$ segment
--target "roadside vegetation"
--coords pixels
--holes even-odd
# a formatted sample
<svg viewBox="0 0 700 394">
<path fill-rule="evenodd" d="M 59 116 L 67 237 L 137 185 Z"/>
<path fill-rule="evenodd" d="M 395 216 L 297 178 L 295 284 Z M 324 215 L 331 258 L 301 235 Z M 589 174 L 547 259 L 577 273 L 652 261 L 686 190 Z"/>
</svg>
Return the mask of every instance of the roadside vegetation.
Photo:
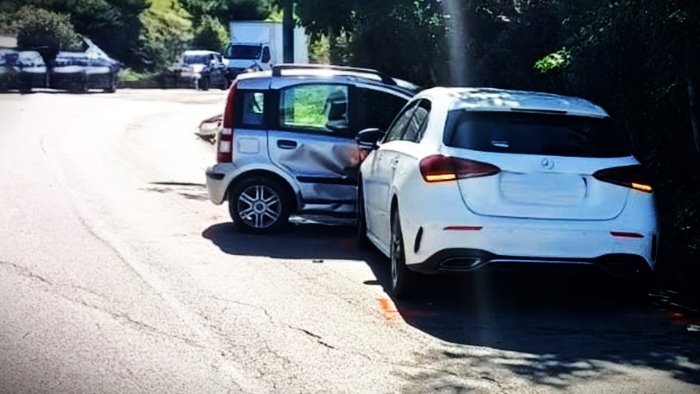
<svg viewBox="0 0 700 394">
<path fill-rule="evenodd" d="M 700 79 L 700 2 L 683 0 L 400 0 L 385 1 L 351 0 L 296 0 L 295 20 L 312 35 L 310 54 L 315 61 L 377 68 L 421 85 L 463 85 L 536 90 L 580 96 L 601 104 L 631 137 L 634 154 L 646 165 L 655 182 L 659 204 L 664 256 L 700 254 L 700 113 L 697 90 Z M 41 45 L 33 39 L 47 31 L 56 32 L 46 44 L 51 48 L 70 49 L 75 33 L 87 35 L 112 56 L 129 66 L 128 78 L 152 77 L 167 69 L 183 49 L 192 48 L 219 50 L 228 39 L 229 20 L 261 19 L 280 20 L 281 0 L 79 0 L 68 2 L 48 0 L 7 0 L 0 2 L 1 29 L 14 31 L 27 46 Z"/>
</svg>

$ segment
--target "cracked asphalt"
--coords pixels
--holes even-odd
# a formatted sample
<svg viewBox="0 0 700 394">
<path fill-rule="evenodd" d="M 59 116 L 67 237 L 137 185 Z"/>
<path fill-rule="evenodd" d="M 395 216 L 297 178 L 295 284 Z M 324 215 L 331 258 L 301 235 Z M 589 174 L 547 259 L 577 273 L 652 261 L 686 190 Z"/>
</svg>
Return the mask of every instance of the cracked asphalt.
<svg viewBox="0 0 700 394">
<path fill-rule="evenodd" d="M 700 312 L 676 293 L 659 287 L 645 302 L 631 301 L 601 277 L 564 274 L 534 274 L 482 273 L 466 278 L 428 278 L 421 298 L 408 302 L 395 301 L 386 295 L 387 263 L 377 252 L 355 250 L 352 226 L 297 221 L 283 234 L 265 237 L 239 233 L 229 222 L 227 210 L 208 203 L 203 171 L 214 159 L 212 146 L 193 135 L 200 121 L 222 111 L 225 92 L 123 90 L 113 94 L 70 95 L 48 92 L 0 95 L 0 392 L 140 393 L 391 392 L 586 392 L 683 393 L 700 392 Z"/>
</svg>

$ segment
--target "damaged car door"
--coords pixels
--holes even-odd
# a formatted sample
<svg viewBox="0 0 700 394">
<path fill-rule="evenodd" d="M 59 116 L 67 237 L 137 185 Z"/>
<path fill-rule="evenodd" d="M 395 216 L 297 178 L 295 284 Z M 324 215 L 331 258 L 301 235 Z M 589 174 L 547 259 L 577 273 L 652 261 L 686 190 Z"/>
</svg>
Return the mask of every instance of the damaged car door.
<svg viewBox="0 0 700 394">
<path fill-rule="evenodd" d="M 270 160 L 293 176 L 300 187 L 301 198 L 304 210 L 313 211 L 316 205 L 318 209 L 329 210 L 339 213 L 352 213 L 354 209 L 354 198 L 359 160 L 359 151 L 353 137 L 357 134 L 352 97 L 355 89 L 351 84 L 331 83 L 306 83 L 286 87 L 279 90 L 279 113 L 277 125 L 268 133 Z"/>
</svg>

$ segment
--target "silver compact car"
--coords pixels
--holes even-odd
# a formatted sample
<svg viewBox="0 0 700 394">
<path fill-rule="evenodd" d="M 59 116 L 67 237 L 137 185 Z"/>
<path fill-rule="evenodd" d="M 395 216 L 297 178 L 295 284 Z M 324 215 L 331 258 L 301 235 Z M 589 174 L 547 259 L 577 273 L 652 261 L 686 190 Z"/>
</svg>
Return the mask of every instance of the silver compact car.
<svg viewBox="0 0 700 394">
<path fill-rule="evenodd" d="M 416 86 L 390 77 L 375 70 L 330 66 L 304 65 L 277 65 L 271 71 L 240 74 L 230 87 L 223 117 L 223 123 L 217 137 L 217 164 L 206 170 L 207 186 L 211 201 L 218 205 L 228 201 L 230 214 L 235 224 L 242 230 L 261 233 L 277 230 L 285 224 L 290 214 L 314 214 L 355 217 L 358 168 L 363 154 L 354 139 L 359 130 L 373 127 L 386 129 L 398 112 L 416 92 Z"/>
</svg>

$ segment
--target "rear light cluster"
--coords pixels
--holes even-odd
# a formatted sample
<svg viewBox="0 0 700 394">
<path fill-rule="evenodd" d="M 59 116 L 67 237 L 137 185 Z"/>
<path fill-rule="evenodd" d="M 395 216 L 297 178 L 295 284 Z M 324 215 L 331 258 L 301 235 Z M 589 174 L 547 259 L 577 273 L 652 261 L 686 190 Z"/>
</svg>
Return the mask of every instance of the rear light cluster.
<svg viewBox="0 0 700 394">
<path fill-rule="evenodd" d="M 434 155 L 424 158 L 420 163 L 420 171 L 423 177 L 426 182 L 441 182 L 494 175 L 500 172 L 500 168 L 490 164 L 476 161 L 451 157 L 440 155 Z"/>
<path fill-rule="evenodd" d="M 617 167 L 600 170 L 593 174 L 596 179 L 600 181 L 609 183 L 634 189 L 642 192 L 649 193 L 653 191 L 650 180 L 648 176 L 641 165 L 633 165 L 631 166 Z"/>
<path fill-rule="evenodd" d="M 611 234 L 613 237 L 622 238 L 641 239 L 645 237 L 642 234 L 631 232 L 615 231 L 611 231 Z"/>
<path fill-rule="evenodd" d="M 235 81 L 231 86 L 228 93 L 224 113 L 223 115 L 222 128 L 219 134 L 217 144 L 217 163 L 230 163 L 233 159 L 233 137 L 234 115 L 234 103 L 236 92 L 237 84 Z"/>
</svg>

